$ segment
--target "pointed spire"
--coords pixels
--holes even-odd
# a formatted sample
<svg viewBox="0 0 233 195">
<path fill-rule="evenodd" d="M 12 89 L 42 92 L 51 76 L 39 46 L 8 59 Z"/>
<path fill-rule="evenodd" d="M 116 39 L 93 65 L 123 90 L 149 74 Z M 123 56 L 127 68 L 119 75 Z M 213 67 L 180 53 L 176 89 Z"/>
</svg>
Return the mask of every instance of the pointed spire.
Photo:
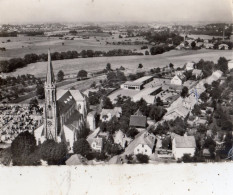
<svg viewBox="0 0 233 195">
<path fill-rule="evenodd" d="M 52 63 L 51 59 L 50 50 L 48 50 L 48 59 L 47 74 L 47 81 L 46 79 L 47 84 L 51 85 L 51 84 L 55 82 L 54 73 L 53 72 Z"/>
</svg>

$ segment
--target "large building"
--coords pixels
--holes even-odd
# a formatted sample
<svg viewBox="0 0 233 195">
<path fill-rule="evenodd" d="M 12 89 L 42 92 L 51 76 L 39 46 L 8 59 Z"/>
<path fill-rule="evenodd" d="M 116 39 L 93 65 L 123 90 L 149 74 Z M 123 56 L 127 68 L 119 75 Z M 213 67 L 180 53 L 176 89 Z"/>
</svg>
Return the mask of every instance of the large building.
<svg viewBox="0 0 233 195">
<path fill-rule="evenodd" d="M 142 77 L 136 80 L 132 81 L 128 81 L 121 85 L 121 88 L 128 89 L 137 90 L 141 90 L 143 88 L 143 84 L 144 85 L 152 81 L 153 81 L 153 76 L 146 76 Z"/>
<path fill-rule="evenodd" d="M 78 90 L 57 90 L 56 85 L 50 54 L 48 51 L 48 58 L 47 75 L 44 90 L 45 88 L 45 99 L 44 108 L 43 125 L 34 131 L 35 136 L 38 144 L 42 143 L 48 139 L 52 139 L 58 142 L 64 141 L 70 148 L 72 152 L 73 143 L 77 140 L 79 132 L 84 128 L 86 124 L 87 106 L 87 100 L 85 96 Z"/>
</svg>

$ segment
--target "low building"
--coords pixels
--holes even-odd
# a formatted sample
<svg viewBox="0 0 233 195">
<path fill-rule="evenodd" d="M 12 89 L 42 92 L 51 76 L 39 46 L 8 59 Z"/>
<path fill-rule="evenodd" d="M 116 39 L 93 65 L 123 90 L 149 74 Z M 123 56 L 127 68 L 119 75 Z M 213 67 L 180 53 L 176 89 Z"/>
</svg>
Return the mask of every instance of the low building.
<svg viewBox="0 0 233 195">
<path fill-rule="evenodd" d="M 204 47 L 207 49 L 213 49 L 214 48 L 214 44 L 210 43 L 204 43 Z"/>
<path fill-rule="evenodd" d="M 189 71 L 194 69 L 194 64 L 196 63 L 192 62 L 188 62 L 185 64 L 185 68 L 188 72 Z"/>
<path fill-rule="evenodd" d="M 195 137 L 193 136 L 183 136 L 175 135 L 172 141 L 172 151 L 173 155 L 176 160 L 180 159 L 185 155 L 183 154 L 188 154 L 192 157 L 193 157 L 196 149 L 196 144 Z"/>
<path fill-rule="evenodd" d="M 171 79 L 171 84 L 174 85 L 182 85 L 183 84 L 185 80 L 185 76 L 183 75 L 178 75 L 180 76 L 177 75 L 175 76 Z"/>
<path fill-rule="evenodd" d="M 164 119 L 165 120 L 174 120 L 178 117 L 183 118 L 181 119 L 185 119 L 188 115 L 190 111 L 184 106 L 179 106 L 177 107 L 176 107 L 172 109 L 168 112 L 165 114 Z"/>
<path fill-rule="evenodd" d="M 96 151 L 101 152 L 103 147 L 103 137 L 101 136 L 101 132 L 100 128 L 97 128 L 94 132 L 89 135 L 88 135 L 87 139 L 86 139 L 90 146 L 92 150 Z"/>
<path fill-rule="evenodd" d="M 134 127 L 138 129 L 140 131 L 146 128 L 147 124 L 147 118 L 146 116 L 142 116 L 144 115 L 138 110 L 135 114 L 130 116 L 130 121 L 129 125 L 130 127 Z"/>
<path fill-rule="evenodd" d="M 219 50 L 228 50 L 229 48 L 230 47 L 226 44 L 220 44 L 218 47 Z"/>
<path fill-rule="evenodd" d="M 140 101 L 138 100 L 144 99 L 147 103 L 148 104 L 154 104 L 156 99 L 156 95 L 162 91 L 162 87 L 160 86 L 156 87 L 148 88 L 144 89 L 132 97 L 132 100 L 135 102 Z"/>
<path fill-rule="evenodd" d="M 137 90 L 141 90 L 143 88 L 143 84 L 144 85 L 152 81 L 153 81 L 153 76 L 146 76 L 142 77 L 136 80 L 132 81 L 128 81 L 121 85 L 121 88 L 128 89 Z"/>
<path fill-rule="evenodd" d="M 113 109 L 102 109 L 101 113 L 100 114 L 100 120 L 103 122 L 105 122 L 110 121 L 115 115 L 117 118 L 121 118 L 120 117 L 122 113 L 122 111 L 121 107 L 116 107 Z"/>
</svg>

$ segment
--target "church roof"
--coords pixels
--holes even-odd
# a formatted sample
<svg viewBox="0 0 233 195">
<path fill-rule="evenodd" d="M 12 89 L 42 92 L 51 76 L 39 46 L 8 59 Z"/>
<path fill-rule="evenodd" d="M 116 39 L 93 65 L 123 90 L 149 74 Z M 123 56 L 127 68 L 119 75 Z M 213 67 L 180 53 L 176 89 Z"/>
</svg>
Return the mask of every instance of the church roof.
<svg viewBox="0 0 233 195">
<path fill-rule="evenodd" d="M 60 113 L 65 113 L 67 111 L 76 103 L 73 97 L 69 91 L 67 91 L 61 98 L 57 100 L 57 102 L 58 108 Z"/>
<path fill-rule="evenodd" d="M 85 100 L 85 98 L 83 94 L 78 90 L 69 90 L 69 91 L 72 95 L 76 102 L 77 101 L 81 101 Z"/>
</svg>

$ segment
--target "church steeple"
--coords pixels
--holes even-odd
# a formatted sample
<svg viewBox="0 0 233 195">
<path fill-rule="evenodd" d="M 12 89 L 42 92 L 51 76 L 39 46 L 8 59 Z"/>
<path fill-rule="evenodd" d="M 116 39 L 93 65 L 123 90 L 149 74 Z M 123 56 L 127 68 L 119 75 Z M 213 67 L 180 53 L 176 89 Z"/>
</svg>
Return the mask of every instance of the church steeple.
<svg viewBox="0 0 233 195">
<path fill-rule="evenodd" d="M 48 57 L 47 72 L 47 81 L 46 79 L 47 85 L 51 85 L 54 84 L 55 80 L 53 71 L 51 57 L 50 50 L 48 50 Z"/>
<path fill-rule="evenodd" d="M 54 75 L 52 65 L 50 53 L 50 51 L 48 51 L 48 56 L 47 73 L 45 85 L 45 97 L 44 116 L 44 125 L 47 139 L 54 139 L 55 141 L 57 140 L 58 130 L 57 108 L 56 95 L 56 87 Z"/>
</svg>

